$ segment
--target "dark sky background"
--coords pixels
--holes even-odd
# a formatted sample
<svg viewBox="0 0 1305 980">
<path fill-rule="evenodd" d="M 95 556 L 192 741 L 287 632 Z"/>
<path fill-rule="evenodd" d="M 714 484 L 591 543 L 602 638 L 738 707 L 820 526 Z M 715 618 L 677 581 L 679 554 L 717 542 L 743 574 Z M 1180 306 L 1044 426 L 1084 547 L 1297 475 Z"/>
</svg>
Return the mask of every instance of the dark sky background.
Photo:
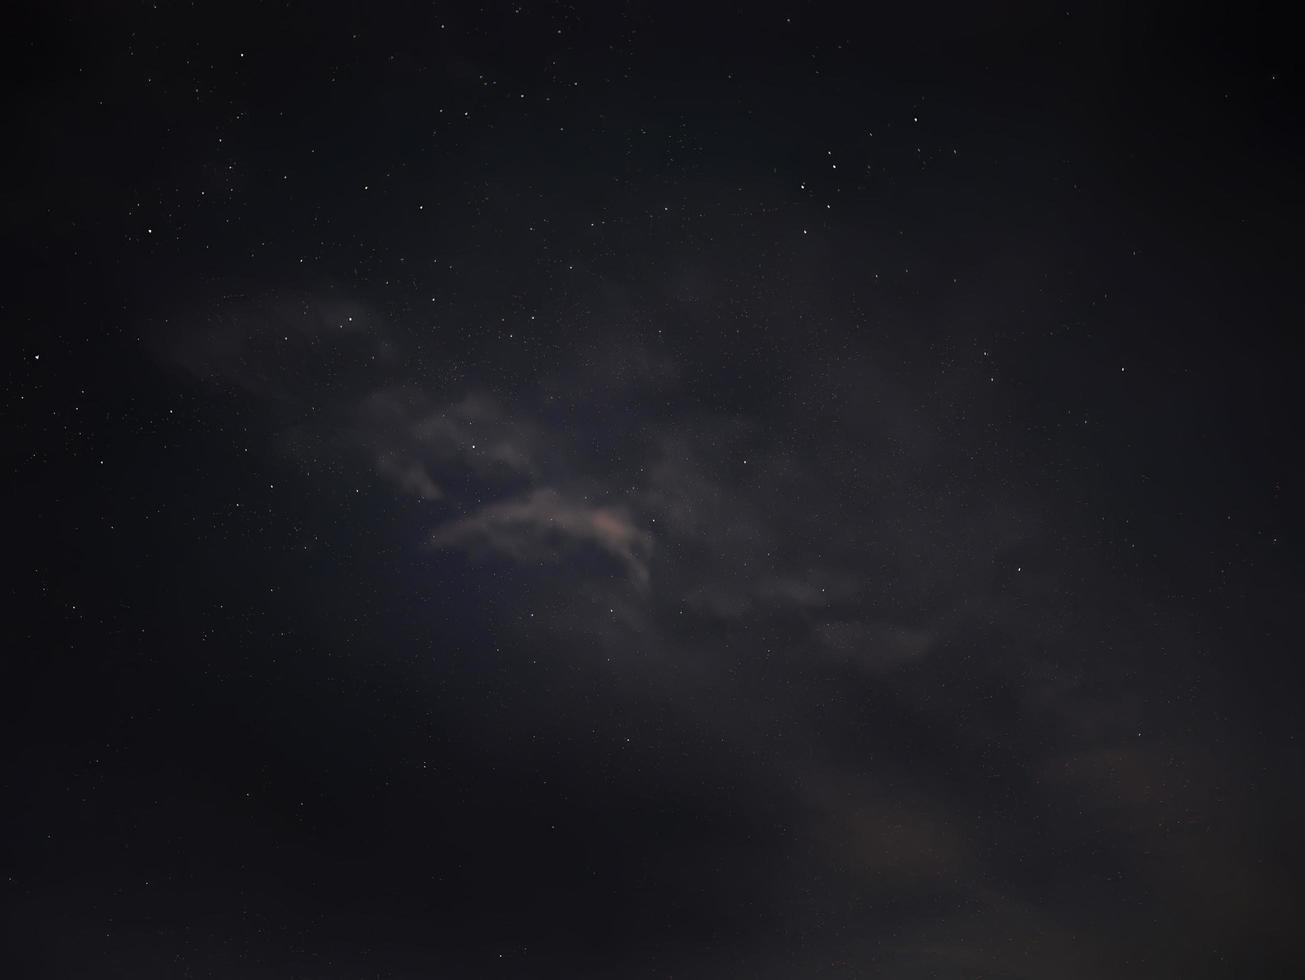
<svg viewBox="0 0 1305 980">
<path fill-rule="evenodd" d="M 5 411 L 9 531 L 4 866 L 7 977 L 162 978 L 828 978 L 1059 980 L 1299 976 L 1302 908 L 1300 309 L 1302 151 L 1296 34 L 1256 4 L 684 5 L 653 3 L 302 3 L 45 3 L 5 13 Z"/>
</svg>

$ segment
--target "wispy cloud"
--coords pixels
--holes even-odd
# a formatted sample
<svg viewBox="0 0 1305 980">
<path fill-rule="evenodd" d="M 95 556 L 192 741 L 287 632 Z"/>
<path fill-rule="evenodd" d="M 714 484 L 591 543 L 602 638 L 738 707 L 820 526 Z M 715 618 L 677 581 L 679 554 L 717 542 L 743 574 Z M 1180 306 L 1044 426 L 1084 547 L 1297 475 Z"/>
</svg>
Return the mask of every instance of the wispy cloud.
<svg viewBox="0 0 1305 980">
<path fill-rule="evenodd" d="M 465 517 L 440 527 L 432 534 L 431 543 L 437 548 L 489 549 L 524 563 L 556 561 L 575 548 L 592 547 L 617 561 L 638 586 L 647 587 L 650 577 L 649 562 L 653 548 L 652 534 L 634 524 L 628 514 L 619 507 L 593 505 L 581 500 L 568 499 L 556 490 L 545 488 L 533 491 L 526 496 L 488 505 Z"/>
<path fill-rule="evenodd" d="M 389 480 L 402 491 L 432 502 L 444 498 L 444 493 L 431 477 L 422 463 L 410 458 L 406 459 L 391 453 L 382 453 L 376 457 L 377 472 L 383 477 Z"/>
<path fill-rule="evenodd" d="M 1140 854 L 1168 880 L 1227 909 L 1231 861 L 1198 861 L 1205 849 L 1234 854 L 1248 875 L 1262 875 L 1254 849 L 1228 846 L 1246 819 L 1234 811 L 1217 832 L 1173 834 L 1173 814 L 1199 805 L 1173 788 L 1176 760 L 1200 758 L 1201 738 L 1149 750 L 1148 705 L 1133 676 L 1122 614 L 1110 630 L 1074 614 L 1071 590 L 1035 557 L 1052 529 L 1033 491 L 976 463 L 973 446 L 944 426 L 893 372 L 864 355 L 830 366 L 795 357 L 793 380 L 772 395 L 782 408 L 770 416 L 709 409 L 691 397 L 692 376 L 640 346 L 581 349 L 540 377 L 496 389 L 468 380 L 437 388 L 430 357 L 370 366 L 390 331 L 342 308 L 270 302 L 223 313 L 207 328 L 176 338 L 175 359 L 192 372 L 253 394 L 263 404 L 292 405 L 308 458 L 330 471 L 346 460 L 374 467 L 380 493 L 402 493 L 436 505 L 412 537 L 439 552 L 484 556 L 553 571 L 530 586 L 555 598 L 529 627 L 552 630 L 554 650 L 589 654 L 646 697 L 662 696 L 716 743 L 738 746 L 771 776 L 768 791 L 796 807 L 807 842 L 823 845 L 850 890 L 905 889 L 922 900 L 974 910 L 934 918 L 884 954 L 906 976 L 999 962 L 1008 976 L 1093 975 L 1070 964 L 1068 946 L 1051 945 L 1029 964 L 983 944 L 998 927 L 1024 946 L 1055 928 L 1055 908 L 1021 875 L 1025 857 L 1066 862 L 1082 838 L 1109 841 L 1117 866 Z M 325 367 L 361 352 L 368 364 L 345 390 Z M 1074 814 L 1055 835 L 1042 827 L 1040 814 L 1069 800 Z M 1199 788 L 1229 766 L 1185 769 Z M 1066 865 L 1066 878 L 1092 881 L 1093 868 Z M 1118 901 L 1144 901 L 1120 884 Z M 980 808 L 983 824 L 957 819 Z M 607 656 L 639 646 L 640 657 Z"/>
<path fill-rule="evenodd" d="M 402 491 L 431 501 L 445 498 L 441 474 L 456 480 L 470 474 L 487 481 L 528 481 L 538 473 L 535 461 L 536 449 L 544 440 L 536 428 L 509 415 L 495 400 L 484 394 L 469 394 L 447 404 L 437 404 L 421 389 L 410 384 L 382 388 L 366 395 L 355 408 L 347 440 L 354 448 L 372 456 L 378 474 Z"/>
</svg>

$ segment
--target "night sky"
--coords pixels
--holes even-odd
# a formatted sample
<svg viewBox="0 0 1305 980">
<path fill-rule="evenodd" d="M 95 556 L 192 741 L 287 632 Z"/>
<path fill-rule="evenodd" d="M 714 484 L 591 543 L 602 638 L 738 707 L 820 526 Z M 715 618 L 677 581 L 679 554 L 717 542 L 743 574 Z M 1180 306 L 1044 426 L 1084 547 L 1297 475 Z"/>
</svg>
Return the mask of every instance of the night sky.
<svg viewBox="0 0 1305 980">
<path fill-rule="evenodd" d="M 1305 958 L 1301 504 L 1302 140 L 1296 37 L 1266 4 L 835 4 L 160 2 L 31 4 L 5 13 L 3 383 L 8 524 L 3 867 L 6 977 L 454 980 L 473 978 L 1131 980 L 1293 977 Z"/>
</svg>

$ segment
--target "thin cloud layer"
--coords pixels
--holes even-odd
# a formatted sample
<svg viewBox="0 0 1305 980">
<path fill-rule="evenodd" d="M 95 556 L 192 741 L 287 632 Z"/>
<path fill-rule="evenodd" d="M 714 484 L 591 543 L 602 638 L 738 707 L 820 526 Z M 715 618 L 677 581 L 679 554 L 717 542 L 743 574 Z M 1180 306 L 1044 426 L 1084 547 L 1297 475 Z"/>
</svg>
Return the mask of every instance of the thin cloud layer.
<svg viewBox="0 0 1305 980">
<path fill-rule="evenodd" d="M 435 474 L 461 482 L 467 476 L 499 483 L 532 481 L 538 474 L 535 456 L 543 445 L 536 428 L 507 416 L 493 398 L 474 392 L 448 404 L 438 404 L 416 385 L 406 384 L 384 387 L 363 397 L 356 407 L 345 439 L 353 448 L 373 457 L 378 473 L 402 491 L 434 502 L 444 495 Z"/>
<path fill-rule="evenodd" d="M 610 354 L 599 344 L 502 394 L 470 381 L 436 396 L 423 359 L 397 356 L 345 392 L 324 375 L 256 358 L 264 382 L 239 385 L 268 405 L 299 407 L 293 429 L 318 466 L 367 465 L 376 476 L 375 493 L 416 498 L 426 506 L 412 531 L 413 550 L 436 564 L 452 553 L 539 570 L 527 639 L 553 656 L 612 671 L 612 685 L 674 707 L 703 739 L 761 761 L 762 800 L 782 799 L 804 848 L 847 896 L 846 903 L 901 899 L 960 910 L 899 924 L 885 955 L 908 975 L 1001 963 L 1008 976 L 1033 979 L 1046 964 L 1070 962 L 1077 953 L 1056 924 L 1059 907 L 1020 872 L 1025 856 L 1044 864 L 1103 834 L 1117 863 L 1146 859 L 1163 882 L 1186 881 L 1216 897 L 1215 873 L 1201 871 L 1193 849 L 1213 842 L 1156 833 L 1148 822 L 1168 819 L 1175 796 L 1153 790 L 1165 776 L 1154 755 L 1123 739 L 1139 737 L 1142 697 L 1119 681 L 1130 665 L 1123 655 L 1092 660 L 1089 651 L 1112 644 L 1134 649 L 1146 633 L 1121 637 L 1123 617 L 1105 627 L 1081 619 L 1058 573 L 1036 554 L 1055 516 L 1026 486 L 977 467 L 968 446 L 911 397 L 910 387 L 862 353 L 829 370 L 798 360 L 790 385 L 773 392 L 775 418 L 720 412 L 694 402 L 687 373 L 633 344 Z M 189 372 L 237 377 L 241 345 L 225 334 L 182 346 Z M 1214 779 L 1219 767 L 1199 761 L 1200 741 L 1170 740 L 1166 757 L 1198 778 Z M 1013 942 L 1044 942 L 1042 958 L 1025 961 L 982 939 L 988 928 L 1006 929 Z M 1113 917 L 1083 924 L 1088 959 L 1109 948 Z M 1037 814 L 1066 806 L 1078 807 L 1049 835 Z M 803 906 L 786 893 L 775 896 L 779 915 L 803 922 Z M 377 324 L 391 351 L 403 351 L 402 330 Z M 1096 811 L 1074 801 L 1118 796 L 1121 806 Z M 327 332 L 315 338 L 319 348 L 352 343 Z M 1069 876 L 1090 874 L 1090 862 L 1065 868 Z M 537 718 L 532 724 L 565 727 L 564 720 Z M 785 865 L 791 884 L 807 872 Z M 1257 887 L 1276 893 L 1256 871 Z"/>
</svg>

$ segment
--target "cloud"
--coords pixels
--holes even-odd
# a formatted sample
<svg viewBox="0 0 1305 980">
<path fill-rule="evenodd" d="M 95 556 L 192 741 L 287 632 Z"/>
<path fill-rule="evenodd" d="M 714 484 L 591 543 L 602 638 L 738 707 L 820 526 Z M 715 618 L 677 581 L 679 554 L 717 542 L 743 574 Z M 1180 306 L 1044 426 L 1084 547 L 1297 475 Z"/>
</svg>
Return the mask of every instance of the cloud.
<svg viewBox="0 0 1305 980">
<path fill-rule="evenodd" d="M 653 546 L 652 534 L 634 525 L 623 509 L 567 499 L 554 489 L 542 488 L 518 498 L 488 505 L 465 517 L 442 526 L 433 533 L 430 543 L 437 548 L 487 548 L 524 563 L 554 561 L 578 547 L 593 547 L 619 562 L 638 586 L 647 587 L 650 578 L 649 563 Z"/>
<path fill-rule="evenodd" d="M 436 404 L 422 389 L 409 385 L 395 385 L 370 392 L 357 404 L 345 441 L 372 457 L 378 474 L 400 490 L 433 502 L 446 496 L 438 474 L 459 480 L 469 475 L 491 482 L 529 481 L 537 475 L 536 448 L 546 442 L 538 429 L 509 415 L 498 402 L 484 394 L 473 393 L 446 404 Z"/>
<path fill-rule="evenodd" d="M 611 690 L 672 704 L 684 725 L 724 753 L 755 761 L 769 795 L 793 811 L 794 838 L 808 848 L 789 874 L 804 875 L 809 853 L 830 864 L 829 887 L 969 910 L 929 916 L 884 953 L 903 977 L 1000 965 L 1006 976 L 1092 976 L 1057 930 L 1056 892 L 1027 876 L 1029 864 L 1056 866 L 1063 881 L 1099 889 L 1103 908 L 1146 907 L 1145 888 L 1156 882 L 1227 911 L 1243 892 L 1267 891 L 1256 848 L 1231 846 L 1251 820 L 1238 810 L 1206 832 L 1177 824 L 1182 814 L 1211 811 L 1199 796 L 1233 764 L 1196 765 L 1208 739 L 1152 746 L 1155 705 L 1167 697 L 1168 675 L 1138 676 L 1154 640 L 1185 636 L 1181 621 L 1153 624 L 1156 608 L 1099 622 L 1077 609 L 1081 590 L 1103 589 L 1091 562 L 1066 550 L 1074 565 L 1059 565 L 1052 549 L 1076 543 L 1077 514 L 1059 517 L 999 454 L 982 452 L 973 425 L 954 426 L 912 375 L 865 351 L 831 363 L 794 354 L 773 391 L 743 407 L 711 398 L 710 372 L 626 338 L 573 347 L 541 376 L 519 375 L 508 385 L 442 370 L 432 354 L 374 364 L 380 330 L 331 331 L 335 310 L 270 303 L 263 319 L 227 311 L 180 347 L 186 368 L 297 409 L 308 458 L 334 472 L 341 460 L 366 461 L 389 492 L 440 504 L 418 535 L 437 551 L 492 556 L 557 572 L 528 583 L 532 602 L 530 649 L 542 628 L 551 631 L 550 648 L 610 670 Z M 1145 881 L 1098 881 L 1097 866 L 1147 869 Z M 982 419 L 986 385 L 969 392 L 960 381 L 956 399 Z M 537 709 L 564 727 L 572 718 L 551 699 Z M 1242 899 L 1245 923 L 1267 913 Z M 1024 962 L 1023 949 L 1038 941 L 1042 952 Z M 458 378 L 447 392 L 428 379 Z M 1018 954 L 988 938 L 1000 931 Z M 1184 919 L 1207 921 L 1195 906 Z"/>
<path fill-rule="evenodd" d="M 855 577 L 835 570 L 817 568 L 804 571 L 777 573 L 750 573 L 746 571 L 731 578 L 718 572 L 711 579 L 687 591 L 684 601 L 698 612 L 726 620 L 737 620 L 779 612 L 792 613 L 814 612 L 844 602 L 856 594 L 859 586 Z"/>
<path fill-rule="evenodd" d="M 392 454 L 382 453 L 376 460 L 377 472 L 392 482 L 401 490 L 431 502 L 443 499 L 444 493 L 431 477 L 424 466 L 415 460 L 399 458 Z"/>
</svg>

